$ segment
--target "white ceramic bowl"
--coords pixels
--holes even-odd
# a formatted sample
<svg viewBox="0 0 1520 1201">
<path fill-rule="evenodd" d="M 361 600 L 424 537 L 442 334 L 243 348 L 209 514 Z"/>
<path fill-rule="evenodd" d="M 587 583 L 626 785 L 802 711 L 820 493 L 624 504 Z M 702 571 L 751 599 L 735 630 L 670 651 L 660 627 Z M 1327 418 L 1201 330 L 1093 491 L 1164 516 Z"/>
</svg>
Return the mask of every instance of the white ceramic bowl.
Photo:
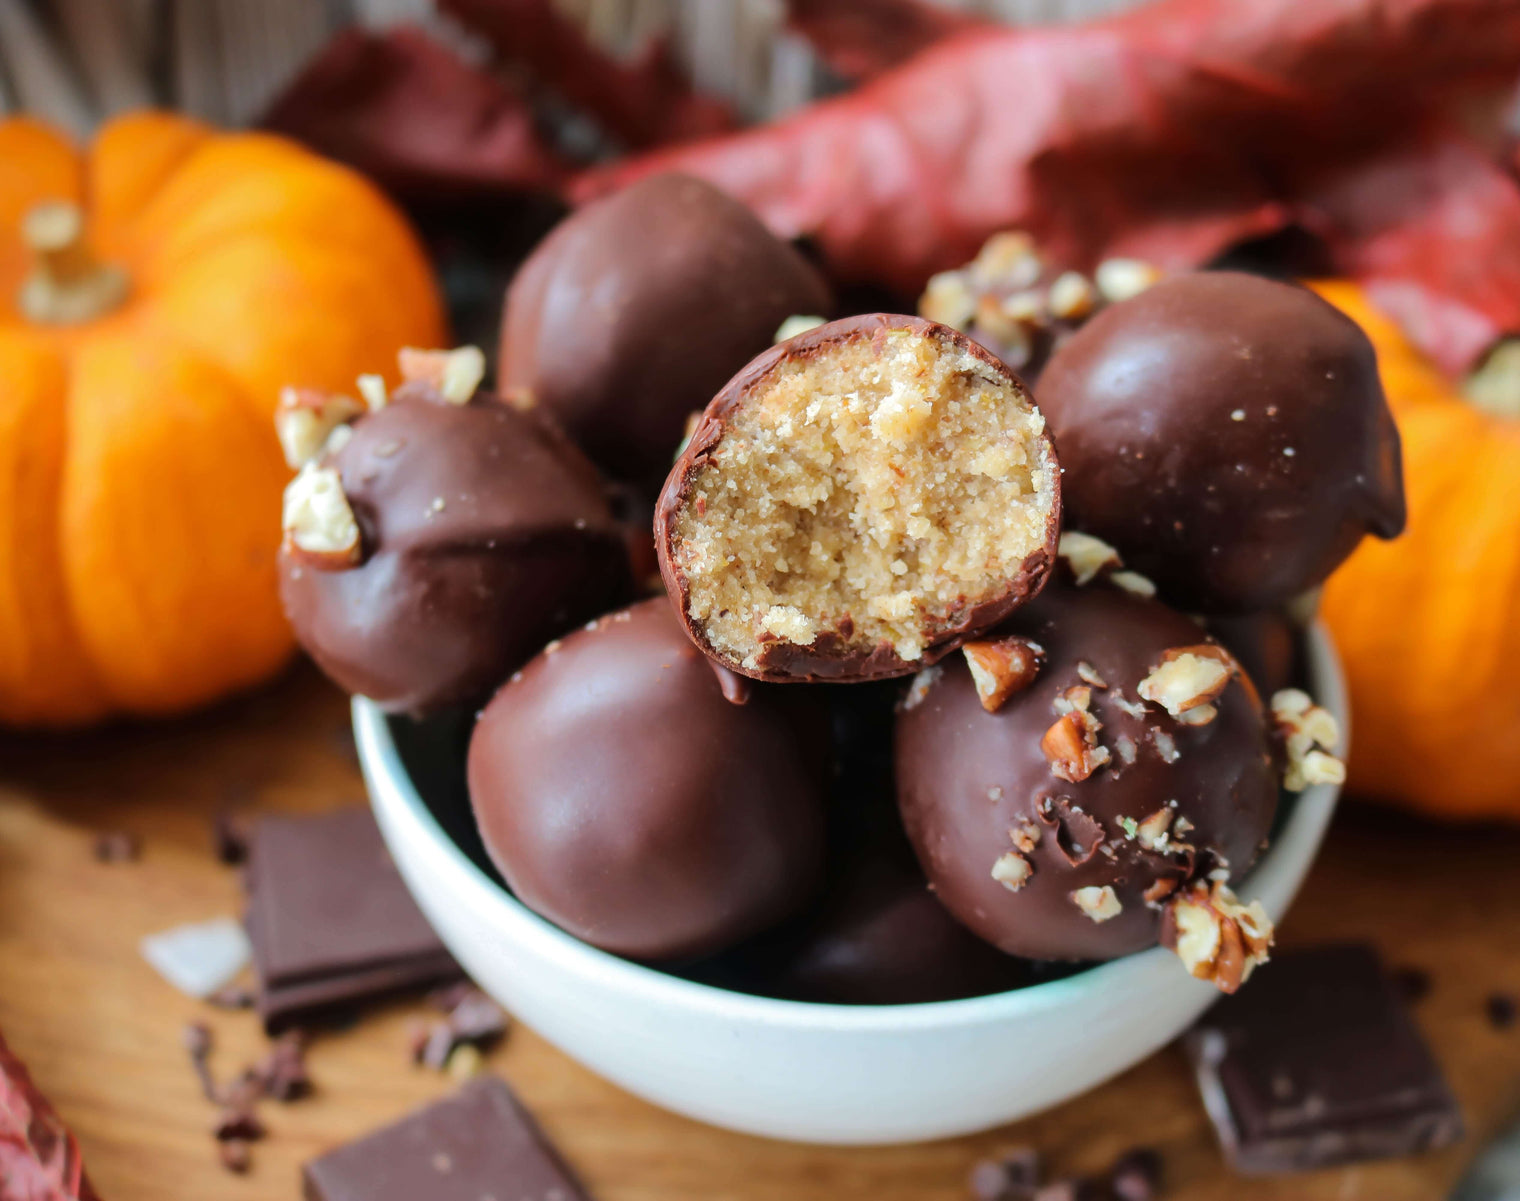
<svg viewBox="0 0 1520 1201">
<path fill-rule="evenodd" d="M 772 1137 L 817 1143 L 874 1144 L 934 1139 L 991 1128 L 1058 1104 L 1125 1070 L 1183 1032 L 1218 995 L 1212 986 L 1186 976 L 1174 954 L 1158 947 L 1057 980 L 998 995 L 930 1004 L 866 1007 L 798 1003 L 729 992 L 624 961 L 578 941 L 528 910 L 478 867 L 445 832 L 410 780 L 384 714 L 365 699 L 354 700 L 353 717 L 360 759 L 381 829 L 406 882 L 442 939 L 477 983 L 529 1026 L 590 1069 L 655 1104 L 715 1125 Z M 1320 785 L 1301 794 L 1266 855 L 1238 891 L 1281 920 L 1317 853 L 1339 792 Z M 1325 630 L 1315 626 L 1307 640 L 1311 691 L 1347 727 L 1345 692 L 1338 662 Z"/>
</svg>

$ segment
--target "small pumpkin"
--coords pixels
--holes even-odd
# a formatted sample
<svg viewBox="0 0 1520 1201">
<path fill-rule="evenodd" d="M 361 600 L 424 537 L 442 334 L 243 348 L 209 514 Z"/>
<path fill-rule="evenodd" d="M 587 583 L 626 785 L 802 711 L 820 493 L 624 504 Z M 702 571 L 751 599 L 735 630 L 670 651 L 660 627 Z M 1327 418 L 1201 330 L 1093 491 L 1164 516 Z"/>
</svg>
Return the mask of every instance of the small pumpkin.
<svg viewBox="0 0 1520 1201">
<path fill-rule="evenodd" d="M 1325 586 L 1321 608 L 1338 644 L 1350 685 L 1353 720 L 1348 783 L 1358 793 L 1392 800 L 1436 816 L 1520 819 L 1520 570 L 1520 418 L 1476 407 L 1408 344 L 1394 323 L 1376 311 L 1356 285 L 1336 280 L 1314 286 L 1362 326 L 1377 347 L 1384 386 L 1402 435 L 1408 516 L 1406 534 L 1389 543 L 1366 540 Z"/>
<path fill-rule="evenodd" d="M 424 254 L 402 218 L 370 183 L 288 141 L 263 134 L 225 134 L 177 116 L 148 112 L 116 120 L 82 151 L 57 132 L 28 118 L 0 122 L 0 723 L 37 726 L 75 725 L 113 714 L 156 714 L 182 710 L 262 679 L 282 665 L 294 645 L 278 603 L 275 560 L 280 534 L 271 518 L 288 477 L 270 422 L 281 385 L 293 382 L 330 390 L 352 389 L 357 373 L 395 362 L 400 346 L 446 344 L 440 302 Z"/>
</svg>

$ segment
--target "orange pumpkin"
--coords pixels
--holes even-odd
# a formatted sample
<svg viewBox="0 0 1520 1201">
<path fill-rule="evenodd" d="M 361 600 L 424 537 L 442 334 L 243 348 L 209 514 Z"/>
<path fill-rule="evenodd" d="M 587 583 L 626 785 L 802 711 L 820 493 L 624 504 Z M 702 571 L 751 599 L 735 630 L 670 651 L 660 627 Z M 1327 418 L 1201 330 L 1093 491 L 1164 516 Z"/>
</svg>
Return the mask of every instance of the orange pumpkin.
<svg viewBox="0 0 1520 1201">
<path fill-rule="evenodd" d="M 287 477 L 270 416 L 284 383 L 351 391 L 356 374 L 394 363 L 400 346 L 447 344 L 440 304 L 425 257 L 402 217 L 363 179 L 278 137 L 220 133 L 180 117 L 149 113 L 117 119 L 83 151 L 49 128 L 28 119 L 0 120 L 0 723 L 61 727 L 115 714 L 158 714 L 184 709 L 265 678 L 285 661 L 293 644 L 276 596 L 277 507 Z"/>
<path fill-rule="evenodd" d="M 1334 632 L 1348 674 L 1352 711 L 1350 787 L 1360 794 L 1383 797 L 1440 817 L 1520 817 L 1520 538 L 1520 420 L 1474 407 L 1408 344 L 1394 324 L 1373 309 L 1356 286 L 1338 281 L 1315 285 L 1319 292 L 1361 324 L 1377 346 L 1382 379 L 1402 435 L 1409 518 L 1405 535 L 1389 543 L 1367 539 L 1326 585 L 1322 613 Z"/>
</svg>

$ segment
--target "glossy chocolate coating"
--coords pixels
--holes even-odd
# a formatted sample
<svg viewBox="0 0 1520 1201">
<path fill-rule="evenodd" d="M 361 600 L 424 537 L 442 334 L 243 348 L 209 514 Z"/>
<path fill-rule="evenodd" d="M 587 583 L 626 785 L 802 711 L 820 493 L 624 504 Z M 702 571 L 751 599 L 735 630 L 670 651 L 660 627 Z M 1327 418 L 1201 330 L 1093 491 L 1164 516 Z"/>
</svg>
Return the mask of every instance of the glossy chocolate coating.
<svg viewBox="0 0 1520 1201">
<path fill-rule="evenodd" d="M 1269 704 L 1274 693 L 1297 684 L 1300 672 L 1300 632 L 1286 615 L 1277 611 L 1236 616 L 1215 617 L 1208 620 L 1207 631 L 1234 655 L 1255 685 L 1263 701 Z"/>
<path fill-rule="evenodd" d="M 419 713 L 481 700 L 550 639 L 627 598 L 630 589 L 626 550 L 592 467 L 551 423 L 481 393 L 465 406 L 446 403 L 426 386 L 411 384 L 400 389 L 388 406 L 355 422 L 351 438 L 324 461 L 337 468 L 362 534 L 363 560 L 353 569 L 319 570 L 281 553 L 282 600 L 301 644 L 336 683 L 393 711 Z"/>
<path fill-rule="evenodd" d="M 470 744 L 468 775 L 472 803 L 485 847 L 521 902 L 589 944 L 636 959 L 670 960 L 716 953 L 783 920 L 807 903 L 819 882 L 824 850 L 824 758 L 814 750 L 821 721 L 801 696 L 756 687 L 743 705 L 727 701 L 719 675 L 683 634 L 666 598 L 659 596 L 598 620 L 534 659 L 505 685 L 481 715 Z"/>
<path fill-rule="evenodd" d="M 1387 539 L 1402 531 L 1405 516 L 1399 439 L 1380 385 L 1374 348 L 1355 323 L 1306 289 L 1231 271 L 1177 276 L 1101 313 L 1057 349 L 1041 376 L 1038 400 L 1049 421 L 1063 464 L 1067 525 L 1113 543 L 1129 567 L 1150 577 L 1167 600 L 1187 612 L 1238 613 L 1274 608 L 1323 581 L 1368 532 Z"/>
<path fill-rule="evenodd" d="M 839 341 L 886 338 L 899 331 L 940 339 L 982 361 L 1011 387 L 1028 396 L 1022 384 L 992 352 L 955 329 L 922 318 L 878 313 L 849 317 L 808 330 L 758 355 L 711 400 L 666 480 L 655 509 L 654 532 L 661 575 L 672 602 L 694 643 L 729 669 L 760 680 L 855 683 L 905 676 L 951 653 L 971 637 L 998 623 L 1042 589 L 1056 562 L 1062 512 L 1061 473 L 1048 433 L 1041 438 L 1059 484 L 1045 524 L 1045 543 L 1028 555 L 1017 569 L 982 596 L 962 598 L 962 606 L 939 621 L 926 620 L 925 646 L 920 659 L 904 661 L 891 645 L 850 645 L 846 632 L 823 631 L 810 646 L 776 640 L 761 650 L 758 668 L 751 669 L 719 653 L 690 616 L 689 585 L 670 552 L 675 525 L 700 470 L 720 445 L 732 417 L 785 361 L 812 356 Z"/>
<path fill-rule="evenodd" d="M 1158 939 L 1160 914 L 1142 895 L 1156 882 L 1227 864 L 1234 879 L 1250 868 L 1269 829 L 1279 793 L 1264 722 L 1248 688 L 1233 680 L 1215 703 L 1219 715 L 1207 725 L 1185 726 L 1152 704 L 1138 717 L 1120 707 L 1138 703 L 1138 686 L 1168 649 L 1197 645 L 1204 636 L 1195 624 L 1160 604 L 1096 584 L 1085 588 L 1052 587 L 998 631 L 1030 637 L 1044 648 L 1047 661 L 1032 685 L 991 714 L 983 709 L 962 655 L 945 662 L 915 704 L 911 695 L 898 719 L 895 744 L 899 804 L 910 839 L 941 902 L 967 926 L 1008 953 L 1041 959 L 1108 959 L 1152 945 Z M 1057 695 L 1080 683 L 1078 664 L 1087 663 L 1110 687 L 1091 689 L 1091 711 L 1103 724 L 1097 740 L 1111 751 L 1113 761 L 1076 784 L 1057 778 L 1040 746 L 1042 737 L 1057 718 Z M 1121 818 L 1141 822 L 1171 802 L 1193 828 L 1176 836 L 1196 853 L 1162 854 L 1127 836 Z M 1015 849 L 1011 833 L 1027 826 L 1038 830 L 1038 842 L 1026 856 L 1034 871 L 1019 890 L 1011 891 L 991 875 L 998 857 Z M 1096 923 L 1071 898 L 1075 889 L 1112 886 L 1123 911 Z M 1121 737 L 1135 746 L 1134 763 L 1123 762 Z M 1168 737 L 1176 748 L 1174 763 L 1163 759 Z"/>
<path fill-rule="evenodd" d="M 656 488 L 667 472 L 690 414 L 702 410 L 729 377 L 771 342 L 779 326 L 789 315 L 829 315 L 834 304 L 825 280 L 794 247 L 771 234 L 749 209 L 701 180 L 675 173 L 648 178 L 576 212 L 557 227 L 525 262 L 508 291 L 499 354 L 499 379 L 505 393 L 526 392 L 555 417 L 610 477 Z"/>
</svg>

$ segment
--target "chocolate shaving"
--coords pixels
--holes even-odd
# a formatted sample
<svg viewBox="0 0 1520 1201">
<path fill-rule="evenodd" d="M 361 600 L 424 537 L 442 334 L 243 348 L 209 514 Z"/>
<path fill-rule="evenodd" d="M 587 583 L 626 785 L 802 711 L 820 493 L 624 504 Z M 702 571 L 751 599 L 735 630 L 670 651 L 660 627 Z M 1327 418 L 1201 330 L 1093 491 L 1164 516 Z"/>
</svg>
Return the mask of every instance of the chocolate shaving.
<svg viewBox="0 0 1520 1201">
<path fill-rule="evenodd" d="M 218 1140 L 218 1153 L 220 1162 L 229 1172 L 240 1175 L 247 1173 L 251 1166 L 251 1155 L 249 1141 L 238 1138 Z"/>
<path fill-rule="evenodd" d="M 255 1069 L 263 1087 L 264 1094 L 280 1102 L 289 1102 L 310 1095 L 313 1086 L 305 1064 L 306 1036 L 301 1030 L 291 1030 L 276 1039 L 261 1064 Z"/>
<path fill-rule="evenodd" d="M 134 833 L 119 831 L 101 831 L 94 839 L 92 850 L 95 860 L 100 863 L 111 864 L 136 861 L 140 857 L 141 849 L 141 841 Z"/>
<path fill-rule="evenodd" d="M 187 1052 L 205 1098 L 214 1104 L 219 1103 L 222 1098 L 209 1065 L 209 1058 L 213 1045 L 213 1034 L 205 1022 L 195 1021 L 184 1026 L 182 1033 L 182 1044 Z"/>
<path fill-rule="evenodd" d="M 246 862 L 248 853 L 248 837 L 245 823 L 228 808 L 224 807 L 217 810 L 212 819 L 211 835 L 214 853 L 219 862 L 228 866 L 237 866 Z"/>
</svg>

